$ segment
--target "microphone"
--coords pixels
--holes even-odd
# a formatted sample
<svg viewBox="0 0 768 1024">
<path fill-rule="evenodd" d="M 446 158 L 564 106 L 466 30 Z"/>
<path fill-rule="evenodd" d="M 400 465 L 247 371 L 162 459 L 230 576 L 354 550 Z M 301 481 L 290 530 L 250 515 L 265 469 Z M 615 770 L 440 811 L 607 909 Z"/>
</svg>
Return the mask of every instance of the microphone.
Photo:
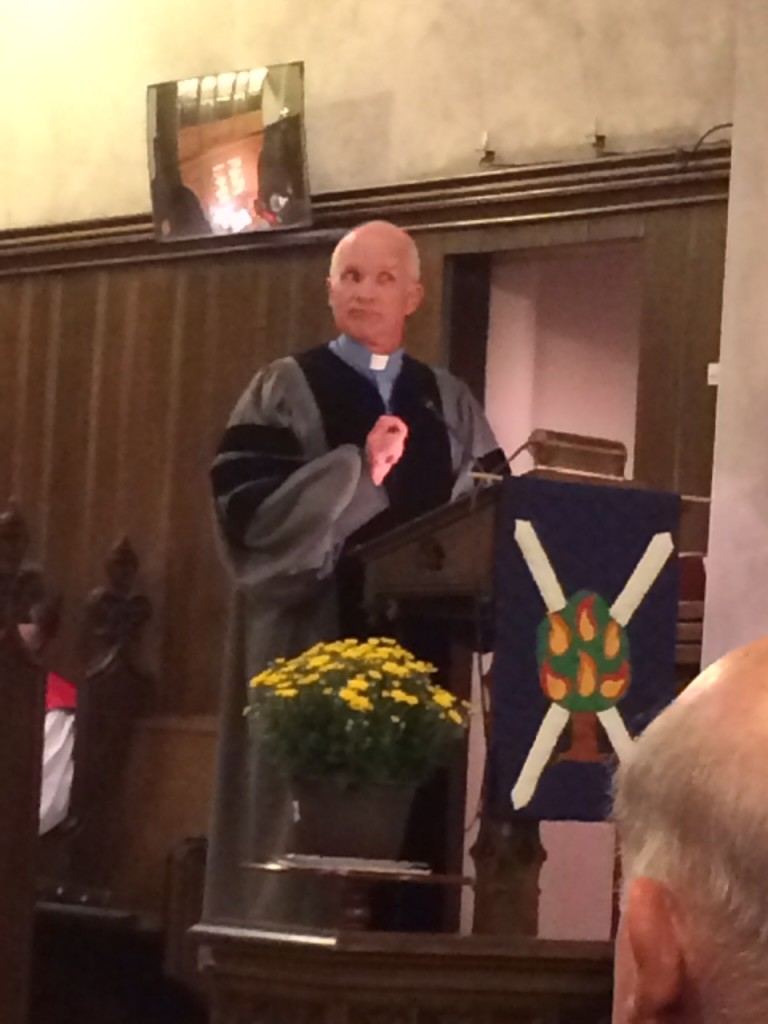
<svg viewBox="0 0 768 1024">
<path fill-rule="evenodd" d="M 528 438 L 508 456 L 501 447 L 497 447 L 478 457 L 472 454 L 471 448 L 456 430 L 446 419 L 439 408 L 431 398 L 423 398 L 422 404 L 441 424 L 458 445 L 462 456 L 462 465 L 469 463 L 471 476 L 477 480 L 492 480 L 514 475 L 511 466 L 512 462 L 531 445 L 532 437 Z"/>
<path fill-rule="evenodd" d="M 449 435 L 456 443 L 459 449 L 461 458 L 458 476 L 460 476 L 465 465 L 469 465 L 469 476 L 475 480 L 488 480 L 498 476 L 510 475 L 508 461 L 503 451 L 498 447 L 489 451 L 482 456 L 475 456 L 471 449 L 471 439 L 468 443 L 466 438 L 462 437 L 452 424 L 447 420 L 440 409 L 431 398 L 425 397 L 422 401 L 423 407 L 442 425 Z M 520 453 L 515 451 L 513 457 Z"/>
</svg>

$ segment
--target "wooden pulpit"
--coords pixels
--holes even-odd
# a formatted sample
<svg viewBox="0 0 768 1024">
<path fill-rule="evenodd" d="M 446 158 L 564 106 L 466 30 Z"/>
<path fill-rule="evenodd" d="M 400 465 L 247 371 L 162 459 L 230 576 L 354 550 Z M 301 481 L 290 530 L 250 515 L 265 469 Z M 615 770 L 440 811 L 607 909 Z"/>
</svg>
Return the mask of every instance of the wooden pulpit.
<svg viewBox="0 0 768 1024">
<path fill-rule="evenodd" d="M 396 606 L 438 618 L 471 618 L 492 600 L 495 543 L 501 491 L 500 485 L 492 484 L 439 508 L 356 549 L 354 553 L 364 565 L 365 579 L 364 600 L 372 613 L 394 614 Z M 682 496 L 678 551 L 700 561 L 706 550 L 709 514 L 709 499 Z M 703 577 L 699 589 L 692 597 L 684 593 L 680 611 L 680 646 L 677 657 L 685 666 L 697 666 L 700 659 L 700 631 L 691 626 L 691 620 L 703 611 Z M 632 481 L 600 475 L 541 468 L 530 474 L 539 478 L 614 486 L 639 486 Z"/>
<path fill-rule="evenodd" d="M 447 684 L 463 698 L 469 697 L 470 649 L 485 649 L 489 644 L 497 529 L 501 513 L 501 484 L 481 486 L 474 492 L 358 548 L 355 553 L 364 566 L 364 599 L 372 620 L 388 619 L 393 623 L 411 616 L 445 621 L 455 646 Z M 472 850 L 477 869 L 474 928 L 475 932 L 536 935 L 539 873 L 544 859 L 537 822 L 520 820 L 495 822 L 483 815 L 478 842 Z M 700 594 L 682 594 L 677 625 L 677 677 L 684 682 L 697 672 L 701 654 L 701 622 L 703 610 L 703 578 Z M 708 501 L 696 498 L 683 498 L 677 549 L 701 565 L 707 537 Z M 624 487 L 637 485 L 620 477 L 544 465 L 529 474 L 537 478 Z M 464 800 L 463 779 L 456 778 L 450 798 L 460 804 L 460 811 L 446 816 L 454 831 L 444 839 L 448 846 L 447 861 L 455 871 L 461 868 Z M 482 680 L 490 698 L 490 679 Z"/>
<path fill-rule="evenodd" d="M 541 940 L 537 938 L 538 873 L 542 855 L 537 821 L 483 821 L 473 854 L 477 868 L 473 935 L 459 932 L 453 891 L 444 892 L 442 923 L 428 933 L 416 929 L 351 931 L 343 922 L 332 934 L 306 935 L 304 929 L 273 935 L 266 929 L 202 923 L 194 930 L 211 987 L 214 1024 L 233 1024 L 245 1020 L 290 1020 L 315 1024 L 412 1021 L 419 1024 L 460 1019 L 468 1024 L 537 1024 L 545 1019 L 553 1024 L 597 1024 L 610 1019 L 611 943 Z M 361 561 L 364 573 L 364 597 L 373 630 L 383 629 L 403 639 L 409 623 L 424 624 L 451 643 L 450 677 L 444 680 L 454 691 L 468 696 L 473 645 L 489 642 L 496 542 L 501 513 L 501 487 L 491 484 L 350 552 Z M 461 865 L 464 839 L 465 772 L 459 764 L 447 796 L 456 801 L 439 823 L 449 848 L 432 881 L 436 882 Z M 684 512 L 682 533 L 701 531 L 697 507 L 692 517 Z M 685 539 L 684 550 L 702 550 L 701 544 Z M 549 466 L 539 474 L 564 478 Z"/>
<path fill-rule="evenodd" d="M 369 608 L 383 610 L 393 601 L 418 607 L 423 612 L 440 617 L 454 614 L 465 615 L 475 602 L 489 602 L 491 597 L 494 555 L 500 488 L 492 485 L 433 511 L 358 548 L 354 553 L 364 563 L 365 573 L 364 599 Z"/>
</svg>

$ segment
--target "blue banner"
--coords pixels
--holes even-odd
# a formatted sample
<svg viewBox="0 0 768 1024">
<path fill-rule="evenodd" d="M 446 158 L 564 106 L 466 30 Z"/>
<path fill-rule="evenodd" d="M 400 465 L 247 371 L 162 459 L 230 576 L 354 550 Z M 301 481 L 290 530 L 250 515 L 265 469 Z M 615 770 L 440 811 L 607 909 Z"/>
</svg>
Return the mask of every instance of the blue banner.
<svg viewBox="0 0 768 1024">
<path fill-rule="evenodd" d="M 520 476 L 503 481 L 495 567 L 495 649 L 487 800 L 493 817 L 516 815 L 539 820 L 603 821 L 610 809 L 610 771 L 631 740 L 675 696 L 675 645 L 679 587 L 675 545 L 681 504 L 677 495 L 630 488 L 559 482 Z"/>
</svg>

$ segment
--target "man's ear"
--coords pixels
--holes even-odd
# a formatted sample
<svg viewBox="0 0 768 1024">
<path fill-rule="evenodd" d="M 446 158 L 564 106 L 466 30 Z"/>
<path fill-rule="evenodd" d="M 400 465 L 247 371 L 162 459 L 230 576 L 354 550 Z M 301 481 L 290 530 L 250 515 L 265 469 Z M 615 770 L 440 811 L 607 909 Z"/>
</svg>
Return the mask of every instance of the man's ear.
<svg viewBox="0 0 768 1024">
<path fill-rule="evenodd" d="M 624 913 L 624 924 L 627 944 L 634 963 L 632 990 L 628 995 L 632 1010 L 630 1019 L 640 1024 L 650 1024 L 669 1019 L 668 1015 L 681 1000 L 684 991 L 686 964 L 679 920 L 674 901 L 668 889 L 660 883 L 642 877 L 631 881 Z"/>
<path fill-rule="evenodd" d="M 424 288 L 421 282 L 413 282 L 410 287 L 406 307 L 406 315 L 411 315 L 420 305 L 424 296 Z"/>
</svg>

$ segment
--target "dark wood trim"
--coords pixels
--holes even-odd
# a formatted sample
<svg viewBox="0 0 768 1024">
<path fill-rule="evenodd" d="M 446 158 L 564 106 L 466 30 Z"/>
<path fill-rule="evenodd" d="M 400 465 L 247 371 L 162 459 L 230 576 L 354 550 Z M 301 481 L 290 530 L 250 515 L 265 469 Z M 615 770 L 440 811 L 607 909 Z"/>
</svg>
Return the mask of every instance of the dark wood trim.
<svg viewBox="0 0 768 1024">
<path fill-rule="evenodd" d="M 192 930 L 212 992 L 212 1024 L 232 1024 L 264 1014 L 264 1018 L 320 1024 L 360 1022 L 368 1019 L 385 1022 L 462 1020 L 470 1024 L 487 1024 L 488 1020 L 527 1023 L 544 1018 L 556 1024 L 582 1024 L 608 1018 L 612 980 L 612 951 L 609 944 L 520 940 L 502 943 L 477 937 L 441 936 L 368 933 L 331 939 L 325 946 L 298 936 L 273 937 L 240 929 L 197 926 Z"/>
<path fill-rule="evenodd" d="M 346 228 L 367 219 L 388 218 L 416 232 L 440 229 L 462 229 L 632 211 L 727 200 L 731 146 L 721 143 L 701 148 L 695 155 L 677 149 L 576 161 L 507 167 L 463 176 L 320 194 L 313 198 L 314 226 L 309 230 L 166 243 L 156 240 L 149 213 L 114 218 L 0 232 L 0 276 L 114 264 L 183 259 L 215 254 L 332 244 Z"/>
<path fill-rule="evenodd" d="M 484 403 L 488 331 L 490 314 L 492 253 L 469 253 L 446 258 L 444 286 L 445 307 L 443 336 L 448 342 L 447 364 L 450 371 L 466 382 L 480 403 Z"/>
</svg>

